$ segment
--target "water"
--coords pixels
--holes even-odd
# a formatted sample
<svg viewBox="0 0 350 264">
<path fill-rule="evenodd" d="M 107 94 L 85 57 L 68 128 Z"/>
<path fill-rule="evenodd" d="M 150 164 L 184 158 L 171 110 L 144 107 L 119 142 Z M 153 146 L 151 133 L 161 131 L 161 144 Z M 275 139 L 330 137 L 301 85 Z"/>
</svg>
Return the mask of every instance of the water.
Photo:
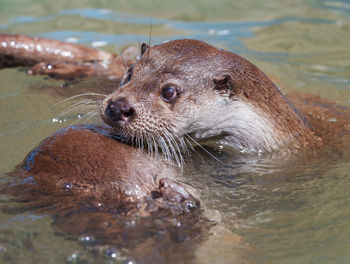
<svg viewBox="0 0 350 264">
<path fill-rule="evenodd" d="M 350 108 L 350 2 L 345 0 L 333 1 L 312 0 L 306 1 L 214 1 L 164 1 L 160 2 L 135 0 L 125 1 L 45 1 L 0 0 L 0 31 L 38 36 L 102 47 L 110 51 L 116 51 L 116 46 L 136 45 L 140 42 L 149 40 L 150 26 L 152 22 L 152 44 L 179 38 L 196 38 L 240 54 L 258 65 L 286 93 L 293 92 L 318 95 Z M 208 211 L 217 210 L 222 218 L 222 224 L 234 234 L 238 234 L 252 250 L 250 262 L 261 263 L 349 263 L 350 255 L 350 200 L 349 196 L 350 182 L 350 140 L 345 138 L 341 155 L 330 150 L 314 158 L 305 159 L 301 158 L 280 159 L 269 156 L 230 156 L 211 149 L 213 154 L 223 159 L 225 166 L 202 153 L 202 158 L 196 156 L 185 172 L 188 180 L 196 185 L 200 191 L 202 202 Z M 0 101 L 0 159 L 1 182 L 9 181 L 5 173 L 10 171 L 21 162 L 27 153 L 43 139 L 55 131 L 70 124 L 70 119 L 54 122 L 66 105 L 53 105 L 68 95 L 90 90 L 99 85 L 96 80 L 87 80 L 77 84 L 70 84 L 67 89 L 60 86 L 65 82 L 40 76 L 28 76 L 21 69 L 6 69 L 0 71 L 1 88 Z M 75 239 L 68 239 L 52 226 L 53 219 L 50 215 L 33 213 L 29 210 L 10 212 L 4 209 L 0 215 L 0 260 L 5 263 L 76 263 L 97 261 L 96 255 Z M 226 238 L 213 259 L 220 263 L 219 257 L 229 257 L 225 249 L 232 241 Z M 0 199 L 2 208 L 16 208 L 16 203 L 3 194 Z M 114 86 L 107 86 L 106 91 L 111 90 Z M 106 257 L 105 262 L 112 260 Z"/>
</svg>

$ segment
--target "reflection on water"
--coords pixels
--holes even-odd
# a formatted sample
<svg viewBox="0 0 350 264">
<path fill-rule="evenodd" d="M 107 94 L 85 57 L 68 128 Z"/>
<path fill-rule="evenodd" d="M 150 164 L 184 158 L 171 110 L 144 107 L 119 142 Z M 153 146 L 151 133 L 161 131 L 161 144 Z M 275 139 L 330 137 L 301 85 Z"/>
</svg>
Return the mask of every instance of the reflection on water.
<svg viewBox="0 0 350 264">
<path fill-rule="evenodd" d="M 164 1 L 161 6 L 154 1 L 116 1 L 108 0 L 92 1 L 88 4 L 84 1 L 60 1 L 54 4 L 50 1 L 0 1 L 0 31 L 33 35 L 97 46 L 115 51 L 115 46 L 136 45 L 140 42 L 149 40 L 150 26 L 152 22 L 152 44 L 178 38 L 196 38 L 241 54 L 251 60 L 273 79 L 284 92 L 312 93 L 334 101 L 345 107 L 350 107 L 350 58 L 349 48 L 350 34 L 349 1 L 344 0 L 334 1 L 313 0 L 305 1 L 217 1 L 214 7 L 212 1 Z M 185 171 L 188 181 L 200 190 L 203 206 L 209 211 L 217 210 L 221 216 L 224 227 L 242 236 L 243 240 L 253 249 L 254 263 L 347 263 L 350 258 L 349 197 L 350 139 L 344 137 L 341 154 L 331 149 L 312 158 L 297 157 L 288 159 L 269 155 L 227 155 L 225 151 L 209 150 L 223 162 L 215 161 L 204 153 L 194 154 Z M 102 84 L 94 80 L 69 83 L 40 76 L 27 76 L 23 71 L 16 69 L 0 70 L 1 89 L 0 100 L 0 159 L 1 184 L 10 180 L 4 173 L 12 170 L 34 146 L 54 131 L 66 126 L 73 117 L 58 119 L 59 114 L 70 105 L 54 105 L 65 97 L 103 87 L 105 94 L 114 89 L 116 83 Z M 30 210 L 20 210 L 22 203 L 15 202 L 9 196 L 1 195 L 0 231 L 0 258 L 2 262 L 41 263 L 55 262 L 90 263 L 97 261 L 95 253 L 76 237 L 61 233 L 52 227 L 53 218 L 49 215 L 34 213 Z M 226 251 L 218 246 L 218 255 L 225 257 Z M 110 262 L 115 260 L 107 257 L 100 261 Z"/>
</svg>

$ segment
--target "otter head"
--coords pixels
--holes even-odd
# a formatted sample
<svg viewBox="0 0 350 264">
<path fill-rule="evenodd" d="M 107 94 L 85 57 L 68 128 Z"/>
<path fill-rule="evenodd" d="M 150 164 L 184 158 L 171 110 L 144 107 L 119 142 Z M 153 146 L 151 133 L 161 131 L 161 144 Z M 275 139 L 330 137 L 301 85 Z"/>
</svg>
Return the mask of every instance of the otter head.
<svg viewBox="0 0 350 264">
<path fill-rule="evenodd" d="M 229 145 L 239 149 L 254 151 L 270 151 L 296 135 L 302 126 L 300 119 L 271 81 L 255 66 L 241 57 L 230 52 L 216 48 L 200 41 L 192 40 L 177 40 L 150 47 L 145 44 L 141 44 L 141 55 L 136 63 L 129 68 L 121 82 L 121 86 L 104 100 L 101 106 L 101 116 L 106 123 L 114 127 L 117 131 L 140 145 L 159 146 L 168 154 L 180 152 L 179 146 L 183 146 L 186 136 L 191 139 L 205 139 L 214 138 L 221 143 Z"/>
</svg>

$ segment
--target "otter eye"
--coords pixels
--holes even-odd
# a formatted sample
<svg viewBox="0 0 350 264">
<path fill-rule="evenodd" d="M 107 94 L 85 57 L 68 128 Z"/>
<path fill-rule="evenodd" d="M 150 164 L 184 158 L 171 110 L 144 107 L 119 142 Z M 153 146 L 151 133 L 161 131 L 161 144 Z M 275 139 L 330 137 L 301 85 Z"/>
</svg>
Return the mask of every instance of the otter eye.
<svg viewBox="0 0 350 264">
<path fill-rule="evenodd" d="M 176 89 L 170 86 L 166 86 L 165 89 L 164 87 L 161 94 L 163 98 L 166 102 L 171 102 L 175 101 L 175 100 L 177 97 L 177 93 Z"/>
<path fill-rule="evenodd" d="M 134 66 L 135 65 L 132 65 L 125 74 L 121 81 L 121 86 L 124 85 L 130 81 L 131 79 Z"/>
</svg>

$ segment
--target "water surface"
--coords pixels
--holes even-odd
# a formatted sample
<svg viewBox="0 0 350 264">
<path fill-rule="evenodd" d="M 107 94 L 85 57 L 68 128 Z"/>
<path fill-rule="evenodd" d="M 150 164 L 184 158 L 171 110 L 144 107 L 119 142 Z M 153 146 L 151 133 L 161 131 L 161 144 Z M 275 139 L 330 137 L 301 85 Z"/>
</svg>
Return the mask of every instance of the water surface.
<svg viewBox="0 0 350 264">
<path fill-rule="evenodd" d="M 329 99 L 345 107 L 350 107 L 350 2 L 345 0 L 333 1 L 314 0 L 304 1 L 205 1 L 143 1 L 139 0 L 121 1 L 102 0 L 98 1 L 47 1 L 1 0 L 0 5 L 0 31 L 5 32 L 38 36 L 96 46 L 114 52 L 117 48 L 149 41 L 151 23 L 152 44 L 179 38 L 196 38 L 237 53 L 252 61 L 274 80 L 284 93 L 296 92 L 304 94 L 310 93 Z M 255 257 L 251 262 L 264 263 L 348 263 L 350 258 L 350 195 L 350 144 L 347 138 L 341 155 L 329 151 L 311 160 L 273 158 L 269 155 L 258 156 L 246 155 L 232 157 L 211 149 L 213 154 L 221 158 L 225 166 L 202 153 L 202 158 L 195 156 L 185 173 L 188 180 L 198 187 L 203 203 L 208 210 L 217 210 L 222 217 L 222 223 L 229 230 L 241 236 L 253 250 Z M 0 71 L 1 88 L 0 99 L 0 170 L 2 183 L 9 180 L 6 174 L 22 161 L 26 154 L 42 140 L 56 130 L 72 123 L 69 117 L 59 119 L 59 115 L 68 105 L 54 105 L 66 96 L 60 90 L 65 89 L 64 81 L 56 80 L 41 76 L 28 76 L 22 69 L 6 69 Z M 68 239 L 63 235 L 58 235 L 52 225 L 53 219 L 49 215 L 33 213 L 29 210 L 15 211 L 3 210 L 0 214 L 0 258 L 3 263 L 61 263 L 67 261 L 75 264 L 74 253 L 82 254 L 88 263 L 94 263 L 96 256 L 75 239 Z M 77 84 L 69 84 L 70 93 L 88 91 L 98 84 L 89 79 Z M 1 207 L 6 208 L 16 208 L 16 204 L 8 196 L 1 196 Z"/>
</svg>

